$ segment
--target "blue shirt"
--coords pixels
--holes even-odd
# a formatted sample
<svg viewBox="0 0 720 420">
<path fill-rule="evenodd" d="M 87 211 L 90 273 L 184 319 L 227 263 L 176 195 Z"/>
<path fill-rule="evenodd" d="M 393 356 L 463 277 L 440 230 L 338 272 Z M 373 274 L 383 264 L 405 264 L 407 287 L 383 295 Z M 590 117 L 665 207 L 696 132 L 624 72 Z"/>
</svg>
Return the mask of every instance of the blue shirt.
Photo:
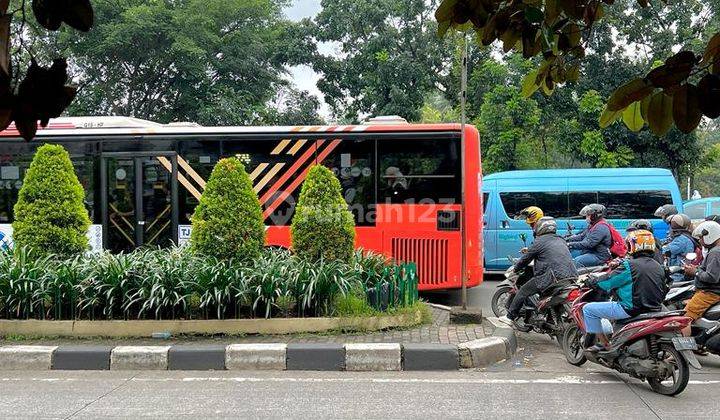
<svg viewBox="0 0 720 420">
<path fill-rule="evenodd" d="M 668 262 L 670 266 L 680 266 L 682 263 L 682 258 L 687 254 L 695 251 L 695 244 L 686 234 L 677 234 L 668 245 L 663 246 L 662 250 L 664 254 L 670 253 L 669 261 Z"/>
</svg>

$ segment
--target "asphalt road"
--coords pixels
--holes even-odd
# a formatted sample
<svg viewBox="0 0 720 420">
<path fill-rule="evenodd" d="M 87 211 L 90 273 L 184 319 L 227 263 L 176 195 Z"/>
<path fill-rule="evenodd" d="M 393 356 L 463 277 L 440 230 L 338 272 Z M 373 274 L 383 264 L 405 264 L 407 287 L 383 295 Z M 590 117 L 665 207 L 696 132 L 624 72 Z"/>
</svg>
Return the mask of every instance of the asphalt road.
<svg viewBox="0 0 720 420">
<path fill-rule="evenodd" d="M 237 372 L 36 372 L 0 373 L 0 418 L 215 418 L 219 417 L 254 418 L 495 418 L 631 418 L 635 419 L 718 418 L 720 406 L 717 396 L 720 373 L 694 374 L 688 389 L 678 397 L 672 398 L 653 394 L 646 385 L 609 372 L 588 372 L 582 369 L 555 371 L 498 368 L 497 372 L 466 371 L 447 373 L 399 373 Z"/>
</svg>

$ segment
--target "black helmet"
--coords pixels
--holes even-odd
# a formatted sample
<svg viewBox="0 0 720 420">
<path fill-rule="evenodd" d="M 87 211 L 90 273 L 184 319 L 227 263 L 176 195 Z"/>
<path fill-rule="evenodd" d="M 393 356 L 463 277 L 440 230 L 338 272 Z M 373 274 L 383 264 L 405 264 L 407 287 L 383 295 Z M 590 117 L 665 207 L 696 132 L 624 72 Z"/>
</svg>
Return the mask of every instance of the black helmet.
<svg viewBox="0 0 720 420">
<path fill-rule="evenodd" d="M 677 206 L 671 204 L 667 204 L 660 207 L 655 211 L 654 216 L 662 219 L 667 222 L 669 217 L 673 215 L 678 214 Z"/>
<path fill-rule="evenodd" d="M 626 230 L 627 233 L 634 231 L 641 230 L 645 230 L 650 232 L 654 232 L 653 226 L 651 222 L 645 219 L 639 219 L 630 223 L 630 224 Z"/>
<path fill-rule="evenodd" d="M 534 232 L 535 237 L 538 237 L 542 235 L 549 234 L 555 234 L 557 231 L 557 224 L 554 218 L 550 217 L 543 217 L 535 223 Z"/>
<path fill-rule="evenodd" d="M 581 210 L 579 214 L 584 217 L 590 216 L 592 222 L 602 219 L 605 215 L 606 209 L 604 205 L 598 204 L 591 204 L 586 206 Z"/>
</svg>

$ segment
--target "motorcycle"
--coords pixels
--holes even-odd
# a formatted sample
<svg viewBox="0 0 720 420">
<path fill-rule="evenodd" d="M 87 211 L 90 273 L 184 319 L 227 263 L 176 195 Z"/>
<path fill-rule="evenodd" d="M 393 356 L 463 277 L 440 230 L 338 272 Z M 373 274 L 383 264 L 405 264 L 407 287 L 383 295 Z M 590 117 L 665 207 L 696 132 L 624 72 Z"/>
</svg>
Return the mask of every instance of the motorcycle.
<svg viewBox="0 0 720 420">
<path fill-rule="evenodd" d="M 686 301 L 690 299 L 695 292 L 695 285 L 693 280 L 687 281 L 675 282 L 672 276 L 683 272 L 683 266 L 666 267 L 666 283 L 669 289 L 666 295 L 663 305 L 668 310 L 683 310 L 685 307 Z M 688 263 L 695 260 L 697 256 L 695 253 L 689 253 L 684 258 L 683 263 Z"/>
<path fill-rule="evenodd" d="M 583 309 L 586 304 L 596 300 L 598 291 L 586 286 L 581 289 L 571 309 L 571 316 L 574 321 L 564 332 L 562 346 L 567 362 L 579 367 L 589 360 L 593 362 L 648 382 L 651 388 L 657 393 L 670 396 L 680 394 L 686 387 L 689 380 L 689 365 L 698 369 L 702 368 L 692 352 L 698 348 L 694 338 L 682 336 L 681 330 L 690 324 L 691 319 L 684 316 L 682 311 L 647 313 L 628 319 L 616 321 L 614 325 L 617 330 L 610 338 L 610 349 L 606 351 L 592 352 L 585 350 L 595 343 L 595 335 L 587 333 L 583 316 Z"/>
<path fill-rule="evenodd" d="M 700 319 L 697 320 L 691 325 L 692 335 L 695 339 L 701 352 L 709 352 L 716 355 L 720 355 L 720 302 L 707 310 Z"/>
</svg>

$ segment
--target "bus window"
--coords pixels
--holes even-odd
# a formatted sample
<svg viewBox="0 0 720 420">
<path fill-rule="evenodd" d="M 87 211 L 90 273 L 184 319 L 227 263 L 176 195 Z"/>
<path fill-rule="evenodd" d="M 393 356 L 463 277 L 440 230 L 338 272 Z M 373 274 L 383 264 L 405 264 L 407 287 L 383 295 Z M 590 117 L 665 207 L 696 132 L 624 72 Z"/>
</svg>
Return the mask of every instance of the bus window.
<svg viewBox="0 0 720 420">
<path fill-rule="evenodd" d="M 180 141 L 178 147 L 178 162 L 181 163 L 181 159 L 186 162 L 190 170 L 182 164 L 178 165 L 178 171 L 183 177 L 178 180 L 179 219 L 179 223 L 183 225 L 190 225 L 190 219 L 199 201 L 197 196 L 204 190 L 201 184 L 207 182 L 216 163 L 218 162 L 220 153 L 220 142 L 216 140 L 200 140 L 196 141 Z"/>
<path fill-rule="evenodd" d="M 513 218 L 517 216 L 523 208 L 534 206 L 540 207 L 547 216 L 551 216 L 557 218 L 563 218 L 568 217 L 568 195 L 564 192 L 502 192 L 500 197 L 508 217 Z"/>
<path fill-rule="evenodd" d="M 449 204 L 460 203 L 461 183 L 459 145 L 458 139 L 416 140 L 378 140 L 378 203 L 433 204 Z"/>
<path fill-rule="evenodd" d="M 364 139 L 345 139 L 338 146 L 322 163 L 332 170 L 339 180 L 342 188 L 343 196 L 356 220 L 356 226 L 375 226 L 375 214 L 374 210 L 375 198 L 375 169 L 374 161 L 375 141 Z"/>
<path fill-rule="evenodd" d="M 611 219 L 618 219 L 633 220 L 642 218 L 645 219 L 651 219 L 655 218 L 654 213 L 657 208 L 665 204 L 673 202 L 670 191 L 615 191 L 609 192 L 598 192 L 598 202 L 606 206 L 607 212 L 607 217 Z"/>
<path fill-rule="evenodd" d="M 701 203 L 690 203 L 684 205 L 684 213 L 694 220 L 701 219 L 705 219 L 706 202 Z"/>
<path fill-rule="evenodd" d="M 100 223 L 100 218 L 96 218 L 96 210 L 99 214 L 99 203 L 96 199 L 96 193 L 95 189 L 100 187 L 95 182 L 95 175 L 94 142 L 73 142 L 60 144 L 68 151 L 78 179 L 84 190 L 85 194 L 84 204 L 93 223 Z"/>
<path fill-rule="evenodd" d="M 7 145 L 3 145 L 3 149 L 0 153 L 0 224 L 8 224 L 14 222 L 13 212 L 13 208 L 18 198 L 18 194 L 19 190 L 22 186 L 23 179 L 32 160 L 34 152 L 36 148 L 36 144 L 21 143 L 14 143 Z"/>
</svg>

